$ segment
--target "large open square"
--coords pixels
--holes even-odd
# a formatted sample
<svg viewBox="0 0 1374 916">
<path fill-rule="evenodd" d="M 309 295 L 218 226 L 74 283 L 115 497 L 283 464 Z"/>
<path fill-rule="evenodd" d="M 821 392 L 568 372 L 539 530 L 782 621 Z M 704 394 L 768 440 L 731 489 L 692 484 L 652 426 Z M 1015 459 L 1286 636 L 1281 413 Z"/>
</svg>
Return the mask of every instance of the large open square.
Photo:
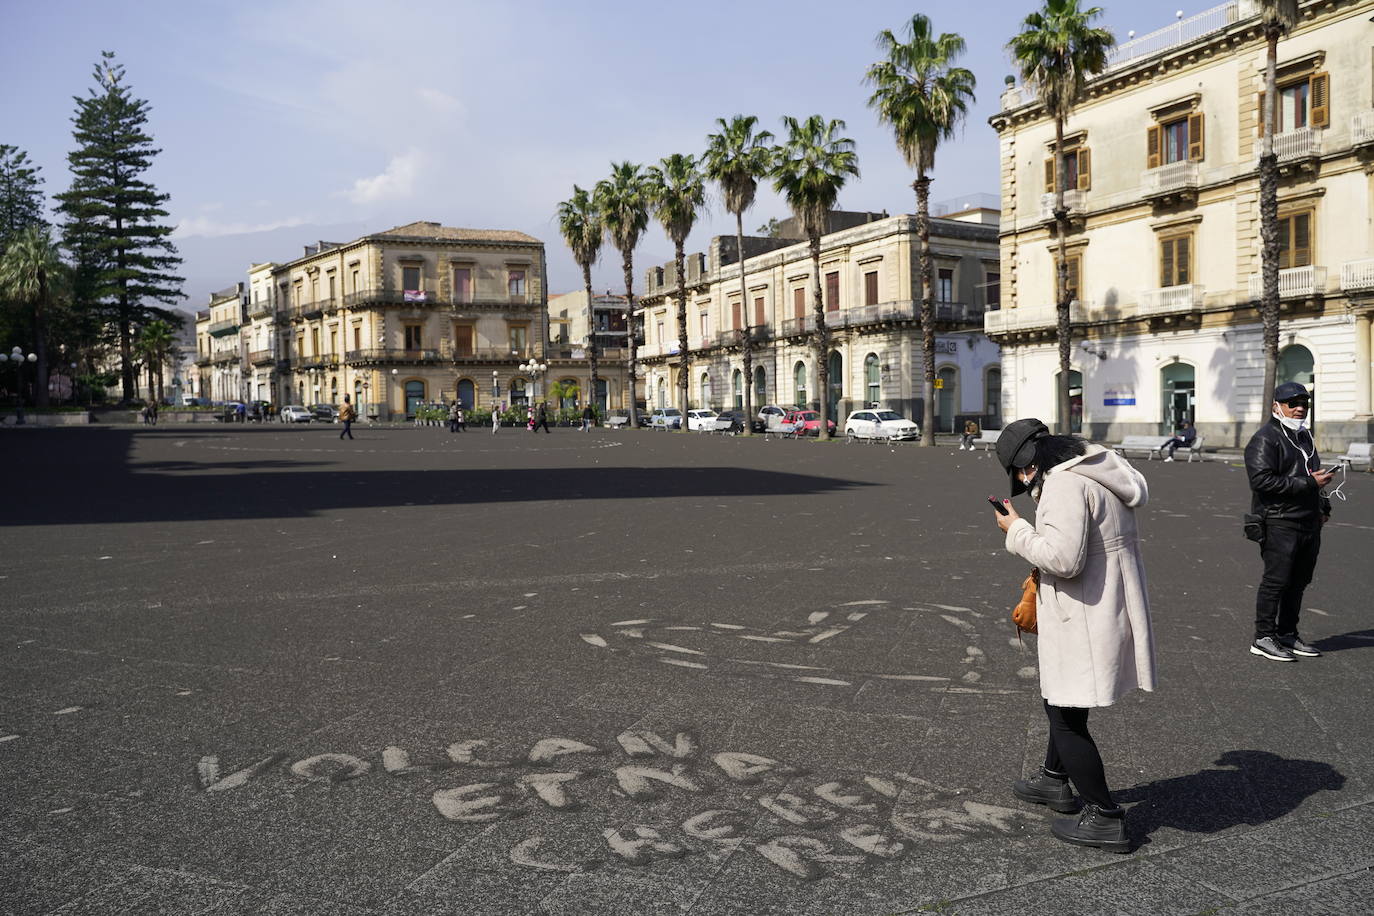
<svg viewBox="0 0 1374 916">
<path fill-rule="evenodd" d="M 11 914 L 744 914 L 1297 913 L 1364 913 L 1374 892 L 1371 624 L 1374 477 L 1353 473 L 1329 526 L 1302 631 L 1326 656 L 1277 666 L 1247 653 L 1260 558 L 1239 529 L 1249 499 L 1244 470 L 1231 463 L 1141 462 L 1152 500 L 1139 512 L 1158 647 L 1161 688 L 1092 715 L 1114 789 L 1129 808 L 1130 856 L 1064 846 L 1048 834 L 1051 812 L 1016 801 L 1007 785 L 1040 763 L 1045 737 L 1032 636 L 1020 643 L 1007 616 L 1026 568 L 1005 552 L 984 497 L 1007 486 L 990 453 L 662 433 L 358 428 L 353 442 L 317 425 L 0 431 L 7 496 L 0 512 L 0 798 L 0 911 Z"/>
</svg>

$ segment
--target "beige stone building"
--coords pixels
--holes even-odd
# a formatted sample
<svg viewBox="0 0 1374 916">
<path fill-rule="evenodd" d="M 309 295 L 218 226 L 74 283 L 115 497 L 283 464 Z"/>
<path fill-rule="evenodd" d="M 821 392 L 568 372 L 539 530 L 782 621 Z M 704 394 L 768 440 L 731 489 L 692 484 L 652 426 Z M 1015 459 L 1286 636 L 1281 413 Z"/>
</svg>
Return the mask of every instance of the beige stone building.
<svg viewBox="0 0 1374 916">
<path fill-rule="evenodd" d="M 826 395 L 840 428 L 850 411 L 874 403 L 920 421 L 922 366 L 919 287 L 914 285 L 918 251 L 914 216 L 838 212 L 831 214 L 831 231 L 822 237 L 821 276 L 815 278 L 808 246 L 792 220 L 784 221 L 781 238 L 745 237 L 745 281 L 741 289 L 735 235 L 713 238 L 709 252 L 688 255 L 689 407 L 742 408 L 745 384 L 752 383 L 755 409 L 765 404 L 816 407 Z M 935 265 L 937 375 L 943 384 L 936 394 L 937 429 L 950 431 L 970 417 L 985 425 L 998 425 L 1001 395 L 999 350 L 983 335 L 982 316 L 989 303 L 997 304 L 999 282 L 996 210 L 972 206 L 932 220 L 931 240 Z M 640 353 L 647 406 L 678 406 L 678 281 L 673 263 L 648 269 L 641 307 L 644 343 Z M 831 341 L 829 351 L 830 391 L 818 392 L 813 344 L 815 283 L 821 283 Z M 753 380 L 744 378 L 744 334 L 753 336 Z"/>
<path fill-rule="evenodd" d="M 212 294 L 207 308 L 196 313 L 195 329 L 196 343 L 196 365 L 199 377 L 198 389 L 201 396 L 217 401 L 231 401 L 243 399 L 245 395 L 242 373 L 244 362 L 241 332 L 244 324 L 244 283 L 237 284 Z"/>
<path fill-rule="evenodd" d="M 1094 79 L 1066 127 L 1071 219 L 1068 259 L 1073 289 L 1075 419 L 1085 434 L 1098 439 L 1161 431 L 1192 417 L 1210 445 L 1241 445 L 1269 411 L 1269 394 L 1261 391 L 1264 363 L 1257 308 L 1261 274 L 1257 156 L 1266 54 L 1255 0 L 1237 0 L 1124 43 L 1113 52 L 1108 71 Z M 1371 94 L 1371 3 L 1352 0 L 1306 0 L 1298 27 L 1280 42 L 1278 67 L 1282 326 L 1279 380 L 1299 380 L 1315 391 L 1314 425 L 1325 450 L 1371 438 L 1371 312 L 1374 306 L 1374 100 Z M 1054 308 L 1057 248 L 1052 227 L 1054 126 L 1028 91 L 1012 85 L 992 123 L 999 134 L 1001 158 L 1001 308 L 985 315 L 986 332 L 1002 346 L 1005 415 L 1054 418 L 1058 363 Z"/>
<path fill-rule="evenodd" d="M 550 355 L 559 362 L 560 372 L 552 381 L 574 381 L 580 392 L 591 392 L 591 345 L 596 347 L 598 390 L 596 404 L 602 409 L 621 409 L 628 406 L 625 391 L 627 372 L 627 300 L 625 296 L 608 293 L 592 295 L 590 304 L 585 290 L 549 296 L 550 336 Z M 586 401 L 585 393 L 580 400 Z"/>
</svg>

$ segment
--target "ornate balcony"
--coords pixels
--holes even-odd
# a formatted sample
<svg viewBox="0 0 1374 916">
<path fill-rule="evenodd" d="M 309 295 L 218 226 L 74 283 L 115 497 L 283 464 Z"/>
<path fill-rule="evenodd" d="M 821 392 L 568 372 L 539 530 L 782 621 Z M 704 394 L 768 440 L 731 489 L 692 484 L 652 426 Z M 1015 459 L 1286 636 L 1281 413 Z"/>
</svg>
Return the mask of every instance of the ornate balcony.
<svg viewBox="0 0 1374 916">
<path fill-rule="evenodd" d="M 1374 259 L 1365 259 L 1345 263 L 1342 267 L 1341 274 L 1341 290 L 1347 292 L 1367 292 L 1374 291 Z"/>
<path fill-rule="evenodd" d="M 372 348 L 373 349 L 349 350 L 344 355 L 344 362 L 349 365 L 358 365 L 391 363 L 417 365 L 438 363 L 441 359 L 440 351 L 436 349 Z"/>
<path fill-rule="evenodd" d="M 240 362 L 240 352 L 236 349 L 216 352 L 211 354 L 210 360 L 213 364 L 220 365 Z"/>
<path fill-rule="evenodd" d="M 1199 182 L 1200 167 L 1197 162 L 1179 161 L 1144 171 L 1141 179 L 1142 197 L 1147 200 L 1156 200 L 1185 195 L 1195 195 Z"/>
<path fill-rule="evenodd" d="M 269 349 L 267 350 L 260 350 L 250 351 L 248 355 L 248 361 L 255 366 L 270 364 L 276 362 L 276 357 L 273 351 Z"/>
<path fill-rule="evenodd" d="M 223 337 L 238 331 L 240 327 L 238 321 L 229 320 L 216 322 L 209 325 L 206 332 L 213 337 Z"/>
<path fill-rule="evenodd" d="M 336 368 L 340 362 L 337 354 L 317 354 L 315 355 L 297 357 L 294 362 L 296 370 L 314 370 Z"/>
<path fill-rule="evenodd" d="M 1353 147 L 1362 147 L 1374 144 L 1374 110 L 1368 110 L 1357 114 L 1351 118 L 1351 142 Z"/>
<path fill-rule="evenodd" d="M 1053 306 L 1039 306 L 988 311 L 984 315 L 984 328 L 987 335 L 1004 334 L 1016 331 L 1044 330 L 1056 327 L 1058 322 L 1057 311 Z M 1070 324 L 1083 324 L 1087 318 L 1086 309 L 1080 301 L 1074 300 L 1070 305 Z"/>
<path fill-rule="evenodd" d="M 1142 290 L 1138 307 L 1138 314 L 1142 316 L 1170 315 L 1194 311 L 1202 306 L 1205 291 L 1202 285 L 1178 285 L 1169 287 Z"/>
<path fill-rule="evenodd" d="M 1064 205 L 1070 217 L 1081 216 L 1085 208 L 1085 193 L 1078 190 L 1065 190 L 1064 195 Z M 1049 221 L 1054 219 L 1054 210 L 1056 203 L 1056 194 L 1052 192 L 1041 195 L 1039 213 L 1041 221 Z"/>
<path fill-rule="evenodd" d="M 441 300 L 437 292 L 424 290 L 407 290 L 373 289 L 346 294 L 343 298 L 344 307 L 351 308 L 367 306 L 419 306 L 440 304 Z"/>
<path fill-rule="evenodd" d="M 786 337 L 798 336 L 815 330 L 815 320 L 814 313 L 808 313 L 805 317 L 788 319 L 781 322 L 779 336 Z"/>
<path fill-rule="evenodd" d="M 1319 157 L 1322 152 L 1322 131 L 1308 126 L 1275 134 L 1273 138 L 1274 150 L 1280 166 L 1300 164 Z M 1255 147 L 1255 157 L 1257 165 L 1263 149 L 1263 137 L 1257 139 Z"/>
<path fill-rule="evenodd" d="M 531 355 L 529 348 L 519 349 L 492 347 L 479 348 L 474 347 L 458 350 L 446 346 L 441 352 L 441 357 L 460 363 L 497 362 L 522 361 Z"/>
<path fill-rule="evenodd" d="M 248 316 L 250 319 L 257 320 L 270 317 L 274 314 L 274 307 L 270 302 L 263 300 L 250 303 L 248 307 Z"/>
<path fill-rule="evenodd" d="M 1279 299 L 1309 298 L 1322 294 L 1325 290 L 1327 271 L 1325 267 L 1317 266 L 1306 266 L 1279 270 Z M 1251 300 L 1259 301 L 1263 292 L 1263 279 L 1261 273 L 1249 277 L 1249 293 Z"/>
</svg>

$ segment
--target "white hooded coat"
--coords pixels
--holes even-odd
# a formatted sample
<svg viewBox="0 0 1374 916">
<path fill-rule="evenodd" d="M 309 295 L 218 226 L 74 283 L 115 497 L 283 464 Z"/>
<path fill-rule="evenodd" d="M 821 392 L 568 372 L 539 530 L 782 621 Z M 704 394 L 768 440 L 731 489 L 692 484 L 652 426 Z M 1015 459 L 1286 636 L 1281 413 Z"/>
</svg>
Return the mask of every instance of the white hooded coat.
<svg viewBox="0 0 1374 916">
<path fill-rule="evenodd" d="M 1155 683 L 1154 649 L 1143 562 L 1139 550 L 1134 508 L 1145 505 L 1148 495 L 1145 478 L 1123 458 L 1099 445 L 1088 445 L 1086 454 L 1054 466 L 1045 476 L 1034 525 L 1020 518 L 1006 532 L 1006 550 L 1035 564 L 1041 571 L 1037 608 L 1039 666 L 1042 695 L 1051 705 L 1084 708 L 1110 705 L 1132 689 L 1154 690 Z"/>
</svg>

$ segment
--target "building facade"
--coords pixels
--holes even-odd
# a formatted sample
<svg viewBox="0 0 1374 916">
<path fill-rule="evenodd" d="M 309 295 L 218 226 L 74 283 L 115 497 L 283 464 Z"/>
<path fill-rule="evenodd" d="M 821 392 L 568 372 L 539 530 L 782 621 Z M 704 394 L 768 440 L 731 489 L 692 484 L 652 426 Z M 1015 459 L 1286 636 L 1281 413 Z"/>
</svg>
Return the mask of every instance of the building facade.
<svg viewBox="0 0 1374 916">
<path fill-rule="evenodd" d="M 200 396 L 217 401 L 237 401 L 245 398 L 243 342 L 241 332 L 245 322 L 245 307 L 244 284 L 240 283 L 211 294 L 208 308 L 196 312 L 196 366 L 198 371 Z"/>
<path fill-rule="evenodd" d="M 593 295 L 589 304 L 586 290 L 549 296 L 550 334 L 550 353 L 557 357 L 563 370 L 561 381 L 576 383 L 579 392 L 591 392 L 591 357 L 594 344 L 597 363 L 597 389 L 595 403 L 602 410 L 628 408 L 625 392 L 627 373 L 627 337 L 628 317 L 626 296 L 608 293 Z M 585 393 L 580 400 L 586 401 Z"/>
<path fill-rule="evenodd" d="M 1261 391 L 1265 360 L 1258 311 L 1261 275 L 1258 159 L 1266 57 L 1257 1 L 1237 0 L 1120 45 L 1066 125 L 1069 282 L 1073 292 L 1073 426 L 1094 439 L 1163 432 L 1190 418 L 1210 445 L 1241 445 L 1269 413 L 1270 393 Z M 1371 437 L 1371 313 L 1374 307 L 1374 124 L 1369 3 L 1352 0 L 1305 0 L 1298 26 L 1279 43 L 1276 149 L 1280 162 L 1281 326 L 1279 380 L 1297 380 L 1314 389 L 1313 427 L 1324 450 Z M 1058 352 L 1055 334 L 1054 126 L 1031 92 L 1012 85 L 992 123 L 999 134 L 1001 167 L 1001 308 L 985 315 L 985 330 L 1003 348 L 1004 414 L 1055 419 Z"/>
<path fill-rule="evenodd" d="M 817 408 L 824 396 L 839 427 L 851 411 L 874 403 L 920 421 L 923 366 L 918 266 L 919 248 L 913 216 L 838 212 L 831 217 L 832 231 L 822 236 L 820 278 L 815 276 L 808 246 L 791 220 L 784 222 L 780 238 L 744 238 L 745 279 L 742 289 L 735 236 L 713 238 L 710 251 L 687 257 L 685 282 L 688 293 L 689 407 L 743 408 L 745 384 L 752 384 L 754 408 L 770 403 Z M 936 309 L 937 430 L 950 432 L 970 417 L 987 426 L 1000 425 L 1001 371 L 998 349 L 983 333 L 982 316 L 989 303 L 996 305 L 999 287 L 996 211 L 975 208 L 931 220 Z M 679 345 L 677 277 L 672 263 L 649 269 L 640 308 L 644 344 L 640 354 L 648 407 L 678 406 Z M 820 283 L 830 336 L 828 392 L 818 392 L 814 331 L 814 289 Z M 745 378 L 744 349 L 746 334 L 752 343 L 753 379 Z"/>
</svg>

